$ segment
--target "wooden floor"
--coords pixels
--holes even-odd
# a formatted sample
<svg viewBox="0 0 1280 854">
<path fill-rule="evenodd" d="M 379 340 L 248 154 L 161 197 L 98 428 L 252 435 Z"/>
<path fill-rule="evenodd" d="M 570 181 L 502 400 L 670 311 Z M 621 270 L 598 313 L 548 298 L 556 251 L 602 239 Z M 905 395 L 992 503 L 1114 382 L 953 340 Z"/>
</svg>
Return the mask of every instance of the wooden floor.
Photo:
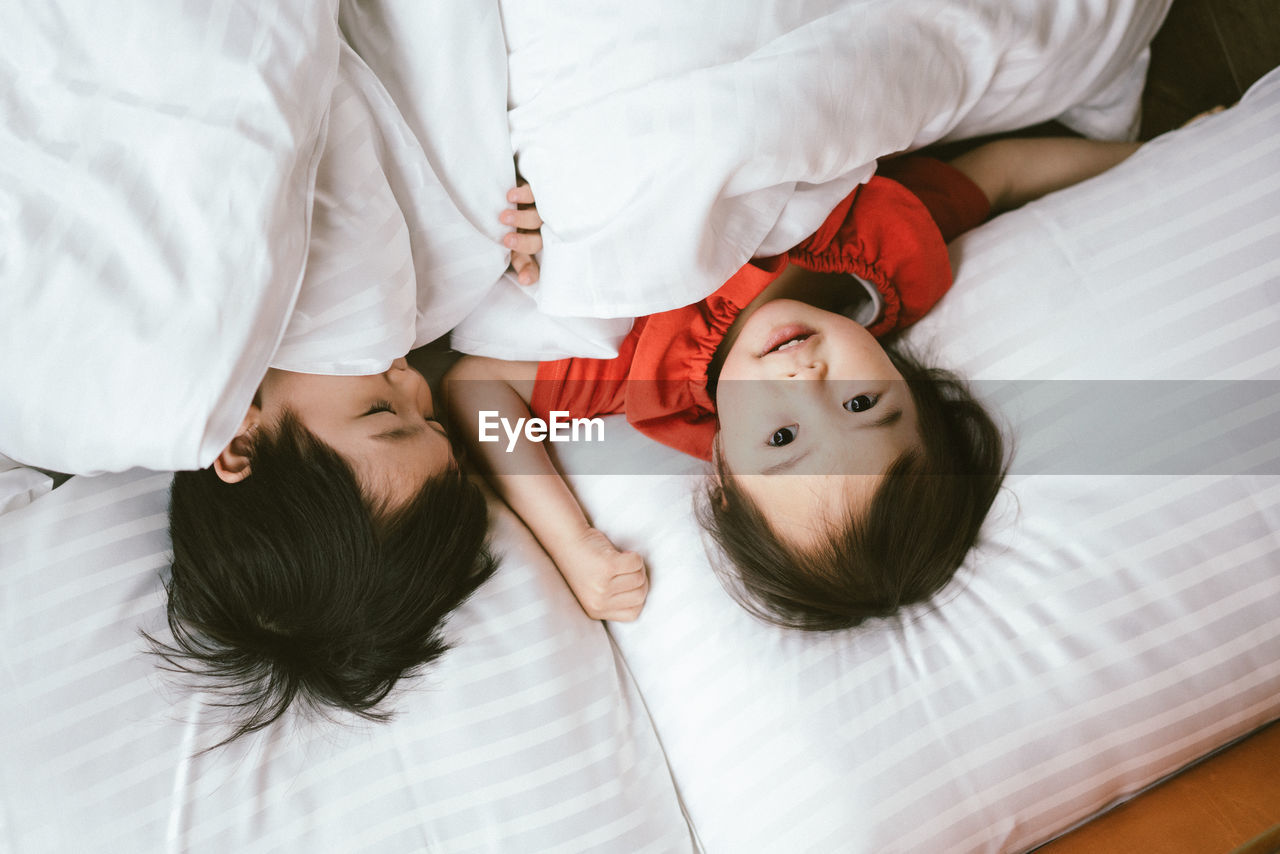
<svg viewBox="0 0 1280 854">
<path fill-rule="evenodd" d="M 1280 63 L 1280 0 L 1175 0 L 1163 25 L 1152 44 L 1152 56 L 1144 98 L 1141 138 L 1145 140 L 1176 127 L 1197 114 L 1218 104 L 1228 106 L 1236 101 L 1253 82 Z"/>
</svg>

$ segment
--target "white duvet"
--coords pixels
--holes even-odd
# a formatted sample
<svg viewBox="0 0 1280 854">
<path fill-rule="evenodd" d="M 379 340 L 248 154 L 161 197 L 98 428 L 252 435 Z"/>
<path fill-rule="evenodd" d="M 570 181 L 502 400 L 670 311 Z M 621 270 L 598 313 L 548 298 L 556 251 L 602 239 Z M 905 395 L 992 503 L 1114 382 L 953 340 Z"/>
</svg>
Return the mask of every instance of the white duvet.
<svg viewBox="0 0 1280 854">
<path fill-rule="evenodd" d="M 299 371 L 367 372 L 462 321 L 454 340 L 461 349 L 511 357 L 609 353 L 633 315 L 701 299 L 752 254 L 782 249 L 810 231 L 838 197 L 871 173 L 876 156 L 945 137 L 1000 129 L 1058 116 L 1095 135 L 1120 136 L 1132 131 L 1148 43 L 1169 0 L 842 0 L 618 4 L 388 0 L 342 4 L 344 33 L 381 81 L 341 50 L 335 3 L 200 6 L 152 0 L 109 12 L 86 0 L 4 4 L 0 18 L 10 48 L 0 66 L 0 324 L 0 451 L 21 461 L 67 472 L 205 466 L 229 439 L 272 358 Z M 496 218 L 514 176 L 512 152 L 546 214 L 543 282 L 525 292 L 501 277 L 506 259 Z M 334 218 L 352 198 L 371 200 L 350 222 Z M 411 265 L 418 310 L 390 311 L 403 303 Z M 341 162 L 316 178 L 322 151 Z"/>
<path fill-rule="evenodd" d="M 618 339 L 604 326 L 591 351 L 544 333 L 542 315 L 628 318 L 691 303 L 709 294 L 750 257 L 784 252 L 812 232 L 840 198 L 873 173 L 876 157 L 943 139 L 993 132 L 1056 118 L 1092 136 L 1120 138 L 1136 131 L 1138 99 L 1145 76 L 1145 49 L 1169 3 L 1131 0 L 964 0 L 819 0 L 805 3 L 661 0 L 638 4 L 512 2 L 500 4 L 508 54 L 511 140 L 521 171 L 535 189 L 545 224 L 541 283 L 524 294 L 512 283 L 501 283 L 502 304 L 485 306 L 454 331 L 455 347 L 504 358 L 544 358 L 575 345 L 583 356 L 611 352 Z M 370 6 L 394 9 L 402 4 L 383 0 Z"/>
<path fill-rule="evenodd" d="M 7 41 L 0 72 L 0 452 L 26 463 L 69 472 L 123 469 L 136 464 L 168 469 L 207 463 L 238 425 L 292 310 L 307 251 L 313 188 L 339 52 L 332 3 L 202 7 L 153 1 L 119 7 L 83 0 L 0 4 L 0 29 Z"/>
<path fill-rule="evenodd" d="M 1169 4 L 1134 0 L 838 0 L 688 3 L 677 0 L 603 5 L 587 2 L 512 2 L 501 4 L 510 71 L 509 114 L 513 148 L 546 218 L 544 273 L 536 298 L 541 311 L 558 315 L 639 316 L 706 297 L 749 257 L 783 252 L 812 233 L 839 199 L 872 174 L 877 157 L 947 138 L 1011 129 L 1059 116 L 1088 135 L 1119 138 L 1136 134 L 1137 102 L 1145 74 L 1145 48 Z"/>
</svg>

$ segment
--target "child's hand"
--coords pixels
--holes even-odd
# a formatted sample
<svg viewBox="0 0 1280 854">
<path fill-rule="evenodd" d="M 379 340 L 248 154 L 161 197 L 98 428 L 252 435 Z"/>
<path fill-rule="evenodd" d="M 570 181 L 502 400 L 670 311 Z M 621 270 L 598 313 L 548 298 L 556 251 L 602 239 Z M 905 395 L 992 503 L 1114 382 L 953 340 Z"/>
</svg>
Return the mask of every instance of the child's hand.
<svg viewBox="0 0 1280 854">
<path fill-rule="evenodd" d="M 586 613 L 592 620 L 631 621 L 638 617 L 647 595 L 648 583 L 647 572 L 641 557 L 634 552 L 620 552 L 603 533 L 594 528 L 588 528 L 581 537 L 566 546 L 553 556 L 563 576 Z"/>
<path fill-rule="evenodd" d="M 537 282 L 539 277 L 539 265 L 533 256 L 542 250 L 542 239 L 540 233 L 542 221 L 536 208 L 533 194 L 527 183 L 522 180 L 517 186 L 508 192 L 506 199 L 517 207 L 503 211 L 499 218 L 501 222 L 517 229 L 504 237 L 503 244 L 512 251 L 511 265 L 521 285 L 531 285 Z"/>
</svg>

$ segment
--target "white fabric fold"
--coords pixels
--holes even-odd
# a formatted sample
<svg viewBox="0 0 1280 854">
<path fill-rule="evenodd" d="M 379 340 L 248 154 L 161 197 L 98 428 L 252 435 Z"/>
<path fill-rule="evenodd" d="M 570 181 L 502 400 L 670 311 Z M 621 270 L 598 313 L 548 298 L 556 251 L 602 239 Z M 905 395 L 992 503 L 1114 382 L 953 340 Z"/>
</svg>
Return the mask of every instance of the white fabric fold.
<svg viewBox="0 0 1280 854">
<path fill-rule="evenodd" d="M 311 192 L 338 62 L 337 3 L 180 5 L 160 0 L 117 7 L 84 0 L 59 0 L 51 3 L 4 3 L 0 15 L 7 48 L 0 69 L 0 451 L 26 464 L 79 473 L 143 466 L 172 470 L 206 465 L 228 441 L 248 406 L 291 313 L 307 251 Z"/>
</svg>

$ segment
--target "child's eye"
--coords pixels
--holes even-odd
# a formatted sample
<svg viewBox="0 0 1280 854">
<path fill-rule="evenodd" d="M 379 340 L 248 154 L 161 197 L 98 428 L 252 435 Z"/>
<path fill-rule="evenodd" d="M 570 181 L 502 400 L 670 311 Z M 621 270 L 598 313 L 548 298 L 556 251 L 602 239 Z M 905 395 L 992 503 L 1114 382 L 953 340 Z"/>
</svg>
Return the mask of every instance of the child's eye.
<svg viewBox="0 0 1280 854">
<path fill-rule="evenodd" d="M 866 411 L 874 407 L 878 401 L 878 397 L 862 394 L 854 397 L 844 402 L 843 405 L 844 409 L 851 412 L 861 412 Z"/>
<path fill-rule="evenodd" d="M 365 414 L 366 415 L 371 415 L 382 412 L 389 412 L 395 415 L 395 410 L 390 402 L 385 400 L 380 400 L 375 402 Z"/>
<path fill-rule="evenodd" d="M 774 447 L 779 447 L 787 445 L 794 441 L 798 433 L 798 426 L 793 425 L 780 428 L 771 435 L 768 441 L 768 445 Z"/>
</svg>

